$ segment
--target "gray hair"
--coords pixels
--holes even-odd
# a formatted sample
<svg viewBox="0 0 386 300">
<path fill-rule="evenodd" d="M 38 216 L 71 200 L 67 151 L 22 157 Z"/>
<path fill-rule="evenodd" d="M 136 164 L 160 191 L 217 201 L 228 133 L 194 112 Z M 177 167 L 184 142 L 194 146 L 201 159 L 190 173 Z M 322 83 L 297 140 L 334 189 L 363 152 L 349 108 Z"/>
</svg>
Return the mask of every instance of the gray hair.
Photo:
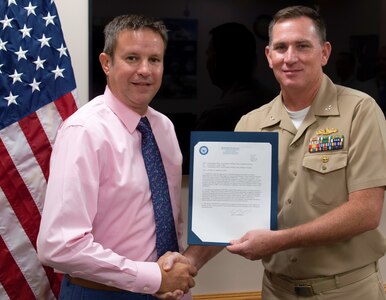
<svg viewBox="0 0 386 300">
<path fill-rule="evenodd" d="M 164 43 L 166 49 L 168 39 L 167 34 L 167 30 L 165 25 L 162 20 L 157 19 L 152 17 L 148 17 L 143 15 L 136 15 L 123 15 L 115 17 L 112 21 L 107 24 L 104 31 L 105 42 L 103 52 L 107 54 L 113 58 L 116 45 L 117 38 L 119 33 L 124 30 L 134 30 L 149 29 L 160 35 Z"/>
</svg>

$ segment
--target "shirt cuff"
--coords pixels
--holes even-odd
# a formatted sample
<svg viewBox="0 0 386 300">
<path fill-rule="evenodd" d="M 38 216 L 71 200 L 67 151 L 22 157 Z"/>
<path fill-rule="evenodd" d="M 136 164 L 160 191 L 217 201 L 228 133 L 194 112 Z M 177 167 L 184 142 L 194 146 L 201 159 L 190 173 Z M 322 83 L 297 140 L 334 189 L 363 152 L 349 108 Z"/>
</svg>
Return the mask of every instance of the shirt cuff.
<svg viewBox="0 0 386 300">
<path fill-rule="evenodd" d="M 157 292 L 161 285 L 162 278 L 161 271 L 157 262 L 140 262 L 136 261 L 137 269 L 137 274 L 136 279 L 132 286 L 131 291 L 137 293 L 153 294 Z"/>
</svg>

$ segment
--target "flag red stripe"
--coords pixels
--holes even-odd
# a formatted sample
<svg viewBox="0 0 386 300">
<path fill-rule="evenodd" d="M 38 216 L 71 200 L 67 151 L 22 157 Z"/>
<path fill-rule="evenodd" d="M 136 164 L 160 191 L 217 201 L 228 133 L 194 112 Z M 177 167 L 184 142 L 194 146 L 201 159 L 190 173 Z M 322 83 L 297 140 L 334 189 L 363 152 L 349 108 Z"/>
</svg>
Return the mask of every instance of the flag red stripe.
<svg viewBox="0 0 386 300">
<path fill-rule="evenodd" d="M 46 180 L 48 180 L 49 168 L 49 162 L 52 149 L 50 143 L 46 134 L 44 130 L 36 113 L 31 113 L 31 114 L 19 121 L 19 125 L 23 132 L 28 142 L 35 157 L 41 168 Z"/>
<path fill-rule="evenodd" d="M 57 273 L 55 273 L 53 268 L 47 266 L 43 266 L 48 278 L 52 290 L 55 296 L 59 299 L 60 288 L 62 279 L 63 278 L 63 274 Z"/>
<path fill-rule="evenodd" d="M 6 272 L 0 272 L 0 281 L 4 288 L 10 299 L 15 300 L 35 299 L 35 296 L 32 291 L 28 283 L 23 275 L 20 271 L 19 268 L 10 252 L 9 251 L 2 237 L 0 235 L 0 258 L 1 266 L 2 270 L 6 270 Z"/>
<path fill-rule="evenodd" d="M 62 119 L 64 120 L 77 110 L 77 106 L 74 98 L 72 93 L 70 92 L 66 94 L 59 98 L 54 102 Z"/>
<path fill-rule="evenodd" d="M 36 250 L 36 242 L 41 218 L 40 213 L 23 180 L 17 170 L 2 140 L 0 138 L 0 158 L 1 156 L 0 165 L 0 186 L 19 220 L 19 221 Z"/>
<path fill-rule="evenodd" d="M 1 139 L 0 140 L 0 165 L 0 186 L 16 215 L 22 227 L 35 249 L 36 249 L 36 242 L 41 218 L 40 213 L 37 207 L 9 155 Z M 47 276 L 54 294 L 58 297 L 60 289 L 62 275 L 55 274 L 53 269 L 49 267 L 44 267 Z M 10 281 L 10 286 L 14 282 L 18 282 L 18 280 L 14 281 L 12 279 L 13 274 L 20 274 L 23 278 L 25 280 L 19 269 L 10 273 L 4 265 L 5 260 L 2 259 L 2 255 L 7 255 L 8 250 L 4 243 L 4 249 L 0 249 L 0 259 L 2 266 L 8 272 L 0 272 L 0 277 L 4 274 L 12 275 L 12 276 L 8 276 Z M 24 298 L 15 298 L 11 297 L 11 299 L 35 299 L 34 294 L 33 296 Z M 17 287 L 16 292 L 20 288 Z"/>
</svg>

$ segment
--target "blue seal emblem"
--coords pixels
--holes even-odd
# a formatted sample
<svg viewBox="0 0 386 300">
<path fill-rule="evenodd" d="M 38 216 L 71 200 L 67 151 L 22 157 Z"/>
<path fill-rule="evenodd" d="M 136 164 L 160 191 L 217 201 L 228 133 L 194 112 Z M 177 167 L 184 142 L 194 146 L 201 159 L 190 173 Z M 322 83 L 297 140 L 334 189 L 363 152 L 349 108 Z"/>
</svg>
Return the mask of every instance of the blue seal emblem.
<svg viewBox="0 0 386 300">
<path fill-rule="evenodd" d="M 204 146 L 201 146 L 199 150 L 199 153 L 203 155 L 206 155 L 208 152 L 208 147 Z"/>
</svg>

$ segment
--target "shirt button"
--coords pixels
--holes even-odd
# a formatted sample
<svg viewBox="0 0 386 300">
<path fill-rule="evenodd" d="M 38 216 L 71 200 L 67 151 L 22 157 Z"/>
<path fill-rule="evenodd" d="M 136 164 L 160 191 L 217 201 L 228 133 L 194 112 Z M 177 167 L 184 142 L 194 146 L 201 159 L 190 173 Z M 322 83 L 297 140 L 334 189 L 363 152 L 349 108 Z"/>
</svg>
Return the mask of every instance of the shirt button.
<svg viewBox="0 0 386 300">
<path fill-rule="evenodd" d="M 144 292 L 148 292 L 149 291 L 149 287 L 147 286 L 146 285 L 143 289 Z"/>
<path fill-rule="evenodd" d="M 297 171 L 293 171 L 293 175 L 296 176 L 297 176 Z"/>
<path fill-rule="evenodd" d="M 292 199 L 289 199 L 287 200 L 288 204 L 292 204 Z"/>
<path fill-rule="evenodd" d="M 291 257 L 290 260 L 290 262 L 294 263 L 297 262 L 297 258 L 295 257 Z"/>
</svg>

